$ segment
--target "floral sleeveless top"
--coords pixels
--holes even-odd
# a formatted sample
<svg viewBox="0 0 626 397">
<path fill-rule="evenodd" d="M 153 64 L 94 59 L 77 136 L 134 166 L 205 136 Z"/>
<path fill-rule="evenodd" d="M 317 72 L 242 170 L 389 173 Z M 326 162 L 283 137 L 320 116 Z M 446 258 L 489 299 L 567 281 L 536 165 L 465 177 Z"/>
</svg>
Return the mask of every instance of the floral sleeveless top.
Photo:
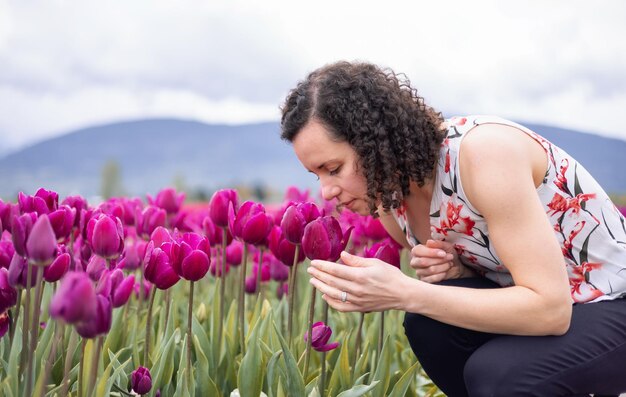
<svg viewBox="0 0 626 397">
<path fill-rule="evenodd" d="M 462 139 L 471 128 L 480 124 L 493 123 L 512 126 L 525 132 L 544 148 L 548 156 L 548 168 L 542 184 L 536 190 L 565 257 L 573 301 L 577 303 L 619 298 L 626 295 L 626 229 L 624 217 L 592 176 L 566 152 L 532 131 L 516 123 L 493 116 L 465 116 L 448 119 L 448 135 L 442 144 L 436 174 L 435 187 L 430 207 L 430 220 L 432 239 L 453 242 L 462 263 L 502 286 L 514 285 L 513 278 L 490 244 L 488 227 L 483 217 L 470 203 L 464 193 L 459 172 L 459 150 Z M 407 226 L 406 210 L 402 206 L 392 211 L 396 220 L 407 236 L 408 241 L 412 246 L 419 243 Z"/>
</svg>

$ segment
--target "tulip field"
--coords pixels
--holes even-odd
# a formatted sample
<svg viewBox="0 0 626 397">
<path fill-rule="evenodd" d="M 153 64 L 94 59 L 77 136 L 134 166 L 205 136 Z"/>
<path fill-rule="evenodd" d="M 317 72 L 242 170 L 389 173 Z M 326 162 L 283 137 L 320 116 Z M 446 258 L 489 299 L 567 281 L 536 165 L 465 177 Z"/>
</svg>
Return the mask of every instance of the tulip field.
<svg viewBox="0 0 626 397">
<path fill-rule="evenodd" d="M 208 203 L 185 203 L 185 195 L 169 188 L 145 199 L 118 197 L 93 206 L 80 196 L 59 197 L 57 193 L 42 188 L 33 194 L 20 193 L 15 202 L 0 202 L 0 395 L 8 397 L 52 396 L 271 396 L 442 396 L 424 373 L 404 337 L 402 312 L 342 313 L 329 308 L 310 283 L 306 268 L 312 259 L 337 261 L 342 250 L 383 260 L 382 266 L 398 266 L 407 272 L 407 252 L 390 239 L 378 220 L 344 211 L 339 214 L 330 202 L 317 202 L 294 187 L 287 190 L 284 201 L 271 206 L 251 201 L 240 203 L 236 190 L 219 190 Z"/>
</svg>

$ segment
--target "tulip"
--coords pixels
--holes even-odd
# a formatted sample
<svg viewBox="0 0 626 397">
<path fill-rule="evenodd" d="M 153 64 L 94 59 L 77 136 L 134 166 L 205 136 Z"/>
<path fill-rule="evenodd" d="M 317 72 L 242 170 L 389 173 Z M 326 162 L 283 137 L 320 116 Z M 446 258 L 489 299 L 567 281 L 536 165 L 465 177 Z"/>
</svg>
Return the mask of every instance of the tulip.
<svg viewBox="0 0 626 397">
<path fill-rule="evenodd" d="M 102 274 L 107 270 L 107 265 L 105 259 L 96 255 L 95 255 L 90 258 L 86 268 L 86 272 L 93 281 L 97 281 L 101 279 Z"/>
<path fill-rule="evenodd" d="M 381 240 L 389 236 L 386 230 L 382 224 L 379 219 L 376 219 L 371 216 L 367 216 L 363 222 L 364 232 L 365 236 L 372 240 Z"/>
<path fill-rule="evenodd" d="M 49 265 L 54 260 L 58 248 L 54 231 L 50 222 L 48 215 L 42 214 L 37 220 L 33 226 L 26 243 L 27 255 L 30 261 L 36 265 L 45 266 Z"/>
<path fill-rule="evenodd" d="M 273 254 L 268 253 L 264 258 L 265 261 L 269 263 L 269 267 L 270 277 L 273 280 L 280 282 L 288 280 L 289 276 L 289 271 L 290 267 L 286 266 L 272 255 Z"/>
<path fill-rule="evenodd" d="M 144 259 L 145 269 L 145 278 L 158 288 L 164 290 L 168 289 L 177 283 L 181 279 L 172 267 L 168 254 L 159 248 L 154 248 L 154 242 L 150 241 L 146 249 L 146 255 Z"/>
<path fill-rule="evenodd" d="M 71 260 L 70 254 L 66 252 L 59 255 L 52 263 L 52 264 L 44 268 L 43 277 L 45 281 L 52 283 L 60 280 L 63 276 L 68 271 Z"/>
<path fill-rule="evenodd" d="M 106 259 L 115 259 L 119 257 L 123 251 L 124 247 L 124 238 L 123 227 L 119 218 L 102 214 L 97 217 L 92 217 L 89 221 L 87 229 L 87 236 L 94 253 Z"/>
<path fill-rule="evenodd" d="M 314 350 L 321 352 L 329 351 L 334 349 L 339 346 L 339 342 L 328 343 L 329 340 L 332 334 L 332 329 L 328 326 L 327 326 L 322 322 L 317 322 L 312 325 L 312 330 L 311 345 Z M 304 341 L 307 342 L 308 340 L 308 332 L 304 334 Z"/>
<path fill-rule="evenodd" d="M 210 201 L 209 208 L 209 216 L 214 224 L 221 228 L 228 228 L 229 224 L 229 207 L 236 211 L 238 207 L 238 196 L 236 190 L 223 189 L 225 190 L 220 190 L 214 193 Z"/>
<path fill-rule="evenodd" d="M 309 199 L 309 190 L 300 191 L 297 187 L 293 186 L 289 186 L 286 191 L 284 200 L 286 201 L 301 202 L 307 202 Z"/>
<path fill-rule="evenodd" d="M 60 241 L 64 240 L 69 237 L 75 222 L 76 210 L 65 205 L 61 205 L 58 210 L 49 213 L 50 222 L 55 233 L 56 239 Z"/>
<path fill-rule="evenodd" d="M 127 240 L 126 243 L 125 248 L 122 259 L 118 262 L 117 267 L 121 269 L 134 270 L 140 267 L 142 263 L 141 261 L 145 254 L 147 243 L 142 240 Z"/>
<path fill-rule="evenodd" d="M 141 395 L 147 394 L 151 389 L 152 385 L 152 380 L 150 372 L 148 369 L 140 365 L 136 370 L 132 371 L 131 376 L 131 386 L 133 391 L 138 394 Z"/>
<path fill-rule="evenodd" d="M 185 233 L 182 237 L 180 243 L 174 242 L 170 242 L 164 243 L 161 247 L 169 256 L 171 265 L 175 272 L 180 276 L 190 281 L 197 281 L 203 277 L 209 269 L 210 262 L 209 258 L 210 252 L 210 246 L 207 239 L 195 233 Z"/>
<path fill-rule="evenodd" d="M 11 221 L 12 239 L 15 250 L 20 256 L 25 257 L 27 256 L 26 242 L 33 226 L 37 219 L 37 215 L 34 213 L 28 213 L 18 216 L 14 216 Z"/>
<path fill-rule="evenodd" d="M 249 294 L 253 294 L 256 293 L 257 289 L 256 290 L 257 285 L 256 281 L 257 278 L 256 273 L 245 278 L 245 292 Z"/>
<path fill-rule="evenodd" d="M 221 261 L 212 261 L 209 266 L 209 270 L 212 276 L 217 277 L 222 277 L 222 270 L 224 267 L 224 272 L 225 274 L 229 274 L 230 270 L 230 264 L 227 262 L 225 267 L 222 266 Z"/>
<path fill-rule="evenodd" d="M 305 228 L 307 224 L 320 217 L 320 213 L 319 210 L 315 204 L 309 202 L 305 203 L 302 203 L 288 207 L 283 216 L 281 223 L 281 229 L 282 229 L 286 239 L 293 244 L 301 244 Z"/>
<path fill-rule="evenodd" d="M 284 264 L 290 267 L 294 265 L 294 258 L 296 249 L 296 245 L 293 244 L 286 239 L 280 227 L 274 226 L 268 238 L 270 250 L 274 256 Z M 299 249 L 297 263 L 303 262 L 305 256 L 303 251 Z"/>
<path fill-rule="evenodd" d="M 75 324 L 75 329 L 80 336 L 84 338 L 91 338 L 108 333 L 111 327 L 112 319 L 112 307 L 110 298 L 100 295 L 96 295 L 97 303 L 97 307 L 93 316 L 86 320 Z"/>
<path fill-rule="evenodd" d="M 149 298 L 152 286 L 152 283 L 149 282 L 144 280 L 143 284 L 143 288 L 141 287 L 141 283 L 137 281 L 135 283 L 133 287 L 133 292 L 134 294 L 137 299 L 145 300 Z"/>
<path fill-rule="evenodd" d="M 15 249 L 13 243 L 8 240 L 0 240 L 0 268 L 8 268 L 12 258 L 15 253 Z"/>
<path fill-rule="evenodd" d="M 27 287 L 27 272 L 28 267 L 27 260 L 16 252 L 13 257 L 9 266 L 8 273 L 8 279 L 11 286 L 15 287 L 19 286 L 25 288 Z M 36 283 L 36 277 L 31 277 L 30 285 L 28 287 L 33 287 Z M 37 267 L 34 271 L 38 271 Z"/>
<path fill-rule="evenodd" d="M 229 245 L 227 246 L 226 253 L 226 261 L 228 265 L 237 266 L 241 264 L 243 259 L 243 244 L 238 241 L 234 241 Z"/>
<path fill-rule="evenodd" d="M 233 236 L 247 243 L 255 245 L 266 245 L 268 236 L 272 227 L 272 218 L 266 213 L 263 205 L 259 203 L 255 203 L 251 201 L 246 201 L 235 215 L 234 211 L 231 206 L 229 220 L 230 230 Z"/>
<path fill-rule="evenodd" d="M 17 301 L 17 290 L 10 285 L 8 277 L 8 270 L 5 268 L 0 268 L 0 313 L 4 312 L 9 308 L 15 305 Z"/>
<path fill-rule="evenodd" d="M 19 209 L 21 214 L 34 212 L 38 215 L 46 214 L 57 209 L 58 205 L 58 195 L 56 192 L 50 191 L 40 188 L 34 196 L 27 195 L 22 192 L 18 192 L 18 203 Z"/>
<path fill-rule="evenodd" d="M 68 196 L 60 203 L 69 207 L 75 210 L 75 214 L 73 226 L 78 228 L 80 225 L 80 218 L 82 210 L 87 210 L 88 206 L 87 200 L 80 196 Z"/>
<path fill-rule="evenodd" d="M 49 311 L 51 317 L 56 318 L 63 318 L 64 321 L 71 324 L 88 321 L 93 317 L 98 309 L 98 302 L 94 286 L 86 273 L 70 271 L 62 279 L 59 287 L 51 300 Z"/>
<path fill-rule="evenodd" d="M 175 189 L 171 188 L 166 188 L 157 193 L 156 199 L 148 194 L 147 196 L 148 202 L 152 205 L 163 209 L 169 214 L 173 214 L 177 213 L 180 209 L 185 198 L 185 193 L 177 194 Z"/>
<path fill-rule="evenodd" d="M 277 297 L 279 300 L 282 299 L 283 296 L 288 294 L 288 283 L 279 283 L 279 285 L 277 287 L 277 292 L 276 290 Z"/>
<path fill-rule="evenodd" d="M 388 239 L 383 241 L 375 244 L 369 249 L 365 250 L 364 256 L 370 258 L 376 258 L 395 267 L 400 268 L 400 256 L 398 248 L 392 243 Z"/>
<path fill-rule="evenodd" d="M 147 237 L 153 233 L 157 227 L 165 227 L 167 219 L 167 215 L 166 211 L 158 207 L 154 206 L 148 206 L 138 215 L 137 228 L 137 234 Z"/>
<path fill-rule="evenodd" d="M 305 227 L 302 244 L 305 255 L 311 260 L 316 259 L 331 261 L 338 261 L 341 251 L 345 249 L 353 227 L 351 227 L 343 234 L 339 223 L 334 217 L 328 216 L 324 216 L 313 221 Z"/>
</svg>

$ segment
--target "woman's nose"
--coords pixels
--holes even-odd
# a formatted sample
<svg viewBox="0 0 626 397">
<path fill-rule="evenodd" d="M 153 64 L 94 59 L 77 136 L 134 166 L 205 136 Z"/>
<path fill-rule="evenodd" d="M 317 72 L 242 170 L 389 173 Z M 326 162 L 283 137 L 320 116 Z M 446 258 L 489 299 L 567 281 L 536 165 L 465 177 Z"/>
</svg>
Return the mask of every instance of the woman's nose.
<svg viewBox="0 0 626 397">
<path fill-rule="evenodd" d="M 326 200 L 330 200 L 338 196 L 340 191 L 339 187 L 338 186 L 334 184 L 326 183 L 323 181 L 321 181 L 321 187 L 322 197 Z"/>
</svg>

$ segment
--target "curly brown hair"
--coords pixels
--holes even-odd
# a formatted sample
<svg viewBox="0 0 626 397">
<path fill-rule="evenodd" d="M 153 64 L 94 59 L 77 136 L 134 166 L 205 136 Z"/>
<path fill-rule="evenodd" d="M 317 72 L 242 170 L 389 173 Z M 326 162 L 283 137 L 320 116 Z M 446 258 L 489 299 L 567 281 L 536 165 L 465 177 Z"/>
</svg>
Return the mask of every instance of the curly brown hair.
<svg viewBox="0 0 626 397">
<path fill-rule="evenodd" d="M 380 199 L 385 210 L 398 207 L 402 198 L 409 194 L 409 185 L 412 180 L 421 187 L 432 176 L 441 144 L 446 134 L 441 129 L 442 115 L 425 104 L 424 100 L 411 85 L 405 75 L 367 63 L 341 61 L 320 68 L 312 72 L 289 93 L 282 108 L 281 129 L 281 138 L 291 142 L 305 125 L 313 119 L 323 124 L 328 130 L 333 140 L 351 144 L 358 156 L 358 166 L 366 177 L 370 211 L 376 215 L 376 201 Z"/>
</svg>

